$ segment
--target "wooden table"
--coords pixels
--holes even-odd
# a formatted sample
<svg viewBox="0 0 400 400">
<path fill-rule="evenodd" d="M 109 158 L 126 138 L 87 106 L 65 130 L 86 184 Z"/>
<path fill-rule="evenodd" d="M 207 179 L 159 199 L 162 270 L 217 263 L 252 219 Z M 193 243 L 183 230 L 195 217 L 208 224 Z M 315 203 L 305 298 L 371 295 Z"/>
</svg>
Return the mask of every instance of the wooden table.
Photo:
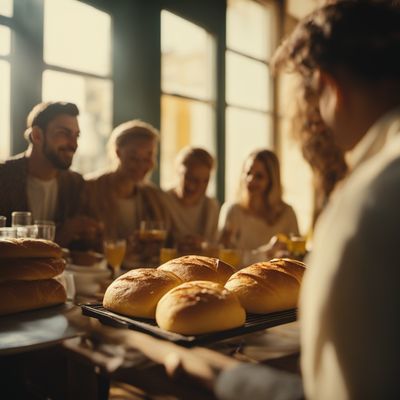
<svg viewBox="0 0 400 400">
<path fill-rule="evenodd" d="M 214 344 L 208 347 L 185 348 L 140 332 L 104 326 L 95 319 L 83 316 L 79 307 L 72 304 L 18 314 L 0 319 L 0 375 L 2 383 L 1 394 L 8 399 L 42 398 L 43 394 L 51 399 L 98 400 L 107 399 L 109 386 L 111 382 L 122 382 L 140 389 L 145 399 L 168 394 L 170 398 L 190 398 L 194 400 L 213 399 L 212 384 L 220 370 L 233 366 L 239 362 L 262 362 L 287 370 L 298 371 L 298 330 L 296 324 L 290 324 Z"/>
</svg>

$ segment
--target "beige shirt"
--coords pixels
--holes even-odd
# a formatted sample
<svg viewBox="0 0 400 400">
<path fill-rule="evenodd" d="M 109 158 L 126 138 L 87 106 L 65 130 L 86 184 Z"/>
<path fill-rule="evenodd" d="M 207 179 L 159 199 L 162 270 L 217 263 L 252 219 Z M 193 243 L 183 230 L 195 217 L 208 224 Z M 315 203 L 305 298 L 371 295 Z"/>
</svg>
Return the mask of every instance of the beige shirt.
<svg viewBox="0 0 400 400">
<path fill-rule="evenodd" d="M 317 223 L 312 253 L 306 262 L 309 266 L 301 290 L 300 314 L 301 318 L 302 371 L 307 399 L 330 400 L 400 398 L 399 367 L 400 345 L 398 330 L 400 323 L 400 264 L 399 260 L 400 238 L 400 107 L 378 120 L 349 156 L 350 174 L 335 195 Z"/>
</svg>

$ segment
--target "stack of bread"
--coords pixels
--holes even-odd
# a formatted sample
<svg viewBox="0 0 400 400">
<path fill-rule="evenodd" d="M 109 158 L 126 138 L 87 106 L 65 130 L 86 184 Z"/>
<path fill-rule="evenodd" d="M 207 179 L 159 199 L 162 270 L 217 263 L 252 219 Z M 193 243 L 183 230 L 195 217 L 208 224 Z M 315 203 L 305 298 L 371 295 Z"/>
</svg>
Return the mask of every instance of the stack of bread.
<svg viewBox="0 0 400 400">
<path fill-rule="evenodd" d="M 143 318 L 155 318 L 158 325 L 165 330 L 188 335 L 208 333 L 239 327 L 245 323 L 246 313 L 268 313 L 296 307 L 301 280 L 306 265 L 295 260 L 285 259 L 275 259 L 268 262 L 254 264 L 237 272 L 229 265 L 216 258 L 200 256 L 184 256 L 167 262 L 156 269 L 142 268 L 130 271 L 115 280 L 106 291 L 103 302 L 105 308 L 127 316 Z"/>
<path fill-rule="evenodd" d="M 63 303 L 66 301 L 66 293 L 64 287 L 60 282 L 53 278 L 63 272 L 65 265 L 61 248 L 53 242 L 41 239 L 21 238 L 0 239 L 0 315 L 4 315 L 41 308 Z"/>
</svg>

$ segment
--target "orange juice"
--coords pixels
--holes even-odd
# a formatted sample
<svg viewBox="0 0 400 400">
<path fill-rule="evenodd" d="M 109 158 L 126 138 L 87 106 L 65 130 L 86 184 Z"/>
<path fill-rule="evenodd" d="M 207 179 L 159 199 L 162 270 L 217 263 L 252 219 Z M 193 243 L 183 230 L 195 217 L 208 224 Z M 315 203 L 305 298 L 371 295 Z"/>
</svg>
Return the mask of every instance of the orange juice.
<svg viewBox="0 0 400 400">
<path fill-rule="evenodd" d="M 122 263 L 125 254 L 126 248 L 126 242 L 123 240 L 119 241 L 104 241 L 104 253 L 108 263 L 114 270 L 119 269 Z"/>
</svg>

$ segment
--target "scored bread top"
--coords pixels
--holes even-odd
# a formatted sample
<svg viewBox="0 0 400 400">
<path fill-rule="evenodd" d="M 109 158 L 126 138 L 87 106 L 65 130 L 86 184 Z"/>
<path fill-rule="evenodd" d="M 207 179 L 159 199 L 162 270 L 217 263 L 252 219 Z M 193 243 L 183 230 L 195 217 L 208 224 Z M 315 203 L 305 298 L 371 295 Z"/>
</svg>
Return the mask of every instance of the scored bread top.
<svg viewBox="0 0 400 400">
<path fill-rule="evenodd" d="M 147 318 L 154 318 L 155 309 L 158 301 L 167 291 L 182 283 L 180 279 L 171 272 L 148 268 L 138 268 L 127 272 L 115 280 L 106 290 L 103 301 L 103 306 L 107 309 L 129 316 Z"/>
<path fill-rule="evenodd" d="M 45 239 L 23 238 L 7 238 L 3 239 L 0 239 L 0 258 L 62 258 L 62 250 L 60 246 L 53 242 Z"/>
<path fill-rule="evenodd" d="M 174 332 L 189 335 L 215 332 L 240 326 L 244 324 L 246 315 L 244 310 L 235 294 L 226 289 L 220 284 L 209 281 L 193 281 L 186 282 L 176 287 L 165 294 L 158 303 L 156 311 L 156 320 L 159 326 L 163 329 Z"/>
<path fill-rule="evenodd" d="M 306 265 L 302 262 L 297 260 L 286 258 L 276 258 L 269 261 L 268 264 L 272 264 L 276 268 L 284 272 L 288 273 L 294 277 L 301 283 L 304 274 L 306 269 Z"/>
<path fill-rule="evenodd" d="M 178 276 L 182 281 L 187 282 L 195 280 L 199 280 L 210 281 L 222 284 L 224 284 L 235 271 L 233 267 L 226 263 L 216 258 L 203 256 L 191 255 L 187 255 L 169 261 L 161 265 L 158 269 L 172 272 Z"/>
</svg>

